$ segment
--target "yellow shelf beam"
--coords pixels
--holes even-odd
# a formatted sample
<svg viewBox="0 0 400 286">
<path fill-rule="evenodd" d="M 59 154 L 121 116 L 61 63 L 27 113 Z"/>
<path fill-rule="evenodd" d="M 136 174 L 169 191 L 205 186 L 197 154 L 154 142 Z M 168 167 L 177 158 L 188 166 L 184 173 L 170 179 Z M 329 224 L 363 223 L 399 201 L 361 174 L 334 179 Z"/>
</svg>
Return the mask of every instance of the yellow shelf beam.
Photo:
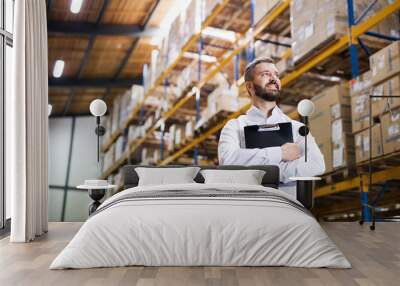
<svg viewBox="0 0 400 286">
<path fill-rule="evenodd" d="M 349 45 L 349 35 L 345 35 L 336 42 L 334 43 L 319 54 L 302 65 L 299 68 L 285 76 L 281 81 L 283 87 L 295 80 L 306 72 L 328 58 L 336 52 Z M 362 23 L 352 27 L 352 35 L 356 37 L 361 35 L 382 21 L 388 16 L 400 9 L 400 1 L 395 1 L 394 3 L 389 5 L 382 9 Z M 206 139 L 205 135 L 210 136 L 222 129 L 224 125 L 219 124 L 216 126 L 221 128 L 212 128 L 213 132 L 207 132 L 199 137 L 194 141 L 189 143 L 180 150 L 163 160 L 160 164 L 165 165 L 177 158 L 176 154 L 183 154 L 182 150 L 188 151 Z M 228 119 L 236 118 L 252 106 L 249 104 L 237 112 L 233 113 Z M 291 115 L 294 118 L 298 118 L 298 114 L 295 110 Z M 198 139 L 202 137 L 202 141 Z M 231 60 L 234 57 L 230 57 Z M 227 123 L 227 120 L 223 121 Z"/>
<path fill-rule="evenodd" d="M 315 197 L 321 197 L 338 193 L 354 189 L 360 189 L 361 185 L 363 185 L 363 191 L 367 193 L 368 189 L 369 176 L 367 174 L 363 174 L 358 177 L 350 178 L 341 182 L 336 183 L 319 188 L 315 192 Z M 385 170 L 374 172 L 372 175 L 372 184 L 375 184 L 389 180 L 396 179 L 400 179 L 400 166 Z"/>
<path fill-rule="evenodd" d="M 178 56 L 168 67 L 157 79 L 154 84 L 145 94 L 143 99 L 132 111 L 129 115 L 122 128 L 117 130 L 114 134 L 112 134 L 108 142 L 105 143 L 102 147 L 102 152 L 106 152 L 111 145 L 115 142 L 118 137 L 122 134 L 122 130 L 129 126 L 140 111 L 146 99 L 155 92 L 156 88 L 163 83 L 163 82 L 172 72 L 182 59 L 184 57 L 184 53 L 188 51 L 192 45 L 200 39 L 202 31 L 209 26 L 212 22 L 228 4 L 231 0 L 224 0 L 216 6 L 212 13 L 206 18 L 202 24 L 199 32 L 194 34 L 182 48 Z"/>
</svg>

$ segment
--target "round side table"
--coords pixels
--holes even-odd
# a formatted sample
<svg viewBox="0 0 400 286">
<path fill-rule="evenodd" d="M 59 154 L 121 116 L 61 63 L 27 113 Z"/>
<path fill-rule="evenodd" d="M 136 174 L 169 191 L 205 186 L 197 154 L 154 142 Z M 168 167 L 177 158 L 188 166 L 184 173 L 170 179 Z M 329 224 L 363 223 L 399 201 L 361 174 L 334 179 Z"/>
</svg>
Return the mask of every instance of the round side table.
<svg viewBox="0 0 400 286">
<path fill-rule="evenodd" d="M 107 190 L 110 189 L 117 187 L 117 185 L 94 186 L 93 186 L 89 185 L 80 185 L 76 187 L 79 189 L 88 189 L 88 193 L 89 197 L 94 201 L 89 205 L 89 215 L 90 215 L 97 210 L 97 208 L 101 205 L 100 201 L 104 196 Z"/>
</svg>

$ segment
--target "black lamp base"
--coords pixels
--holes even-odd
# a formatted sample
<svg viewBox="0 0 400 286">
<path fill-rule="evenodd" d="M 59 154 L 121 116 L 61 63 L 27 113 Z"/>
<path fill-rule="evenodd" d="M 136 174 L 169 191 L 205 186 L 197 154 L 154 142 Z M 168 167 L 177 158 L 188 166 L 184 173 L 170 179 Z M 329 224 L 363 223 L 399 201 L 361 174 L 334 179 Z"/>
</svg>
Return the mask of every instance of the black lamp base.
<svg viewBox="0 0 400 286">
<path fill-rule="evenodd" d="M 89 189 L 88 192 L 89 196 L 93 201 L 89 206 L 89 215 L 90 215 L 97 210 L 97 209 L 100 205 L 101 204 L 100 201 L 104 196 L 106 191 L 106 189 Z"/>
<path fill-rule="evenodd" d="M 314 193 L 313 195 L 314 187 L 314 181 L 312 180 L 297 180 L 296 183 L 296 192 L 297 200 L 302 203 L 304 207 L 310 210 L 313 208 L 314 204 Z"/>
</svg>

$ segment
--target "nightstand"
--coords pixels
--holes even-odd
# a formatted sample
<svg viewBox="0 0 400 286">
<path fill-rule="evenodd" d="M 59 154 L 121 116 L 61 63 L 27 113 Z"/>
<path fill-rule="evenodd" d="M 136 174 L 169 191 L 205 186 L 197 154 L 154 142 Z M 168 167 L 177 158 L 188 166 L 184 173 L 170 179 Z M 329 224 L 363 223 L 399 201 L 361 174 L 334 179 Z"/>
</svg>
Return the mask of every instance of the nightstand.
<svg viewBox="0 0 400 286">
<path fill-rule="evenodd" d="M 319 177 L 290 177 L 289 180 L 296 181 L 296 196 L 297 200 L 303 204 L 303 206 L 309 210 L 313 208 L 314 204 L 314 182 L 322 179 Z"/>
<path fill-rule="evenodd" d="M 89 206 L 89 215 L 90 215 L 97 210 L 97 208 L 101 205 L 100 201 L 104 196 L 107 190 L 110 189 L 117 187 L 117 185 L 109 185 L 107 181 L 105 180 L 85 180 L 85 184 L 77 186 L 78 189 L 87 189 L 88 191 L 89 196 L 93 201 Z"/>
</svg>

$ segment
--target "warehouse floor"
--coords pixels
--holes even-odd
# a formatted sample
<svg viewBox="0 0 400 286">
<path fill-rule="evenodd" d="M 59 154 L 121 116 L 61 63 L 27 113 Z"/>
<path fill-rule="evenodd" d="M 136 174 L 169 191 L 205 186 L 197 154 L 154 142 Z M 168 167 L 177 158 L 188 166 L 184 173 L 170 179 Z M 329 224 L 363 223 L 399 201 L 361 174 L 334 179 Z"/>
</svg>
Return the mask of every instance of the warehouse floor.
<svg viewBox="0 0 400 286">
<path fill-rule="evenodd" d="M 70 270 L 48 270 L 48 266 L 58 253 L 63 249 L 83 223 L 50 223 L 49 233 L 42 238 L 28 244 L 9 244 L 8 237 L 0 241 L 0 285 L 141 285 L 166 285 L 170 286 L 185 285 L 330 285 L 398 285 L 398 273 L 400 273 L 400 235 L 398 223 L 377 223 L 377 229 L 373 232 L 369 230 L 368 225 L 361 226 L 356 223 L 344 223 L 322 223 L 323 227 L 332 239 L 344 253 L 352 264 L 353 268 L 348 270 L 338 269 L 314 269 L 279 267 L 130 267 L 102 269 Z"/>
</svg>

